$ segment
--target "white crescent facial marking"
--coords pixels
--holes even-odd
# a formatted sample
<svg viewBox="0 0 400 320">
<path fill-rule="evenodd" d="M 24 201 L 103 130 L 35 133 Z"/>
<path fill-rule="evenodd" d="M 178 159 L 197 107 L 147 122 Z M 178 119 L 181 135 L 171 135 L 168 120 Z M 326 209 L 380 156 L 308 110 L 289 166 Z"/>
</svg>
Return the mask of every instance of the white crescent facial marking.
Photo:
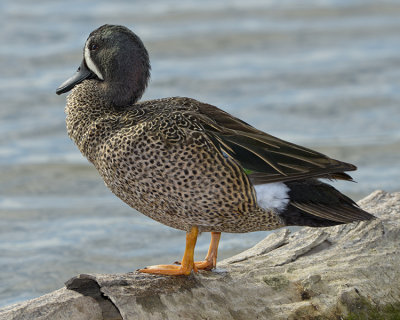
<svg viewBox="0 0 400 320">
<path fill-rule="evenodd" d="M 87 67 L 93 72 L 94 72 L 99 79 L 104 80 L 104 79 L 101 73 L 91 58 L 90 54 L 90 50 L 88 48 L 88 44 L 87 42 L 85 48 L 84 53 L 84 57 Z"/>
<path fill-rule="evenodd" d="M 285 209 L 285 208 L 289 202 L 289 198 L 288 193 L 290 190 L 284 183 L 280 182 L 276 182 L 274 183 L 270 183 L 258 185 L 254 186 L 256 192 L 257 202 L 260 207 L 264 209 L 276 209 L 277 211 L 281 211 Z"/>
</svg>

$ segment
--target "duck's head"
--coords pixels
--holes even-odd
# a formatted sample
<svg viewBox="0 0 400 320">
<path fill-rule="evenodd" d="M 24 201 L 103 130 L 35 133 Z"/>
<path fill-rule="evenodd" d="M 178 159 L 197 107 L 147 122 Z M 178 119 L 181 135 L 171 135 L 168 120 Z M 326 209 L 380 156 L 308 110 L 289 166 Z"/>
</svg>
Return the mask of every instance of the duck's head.
<svg viewBox="0 0 400 320">
<path fill-rule="evenodd" d="M 75 74 L 61 85 L 56 91 L 57 94 L 65 93 L 71 90 L 78 84 L 88 79 L 95 79 L 98 83 L 99 89 L 107 100 L 115 106 L 124 106 L 132 104 L 139 100 L 146 88 L 150 75 L 150 66 L 148 53 L 140 38 L 126 27 L 114 25 L 103 25 L 90 34 L 85 44 L 83 52 L 83 59 L 80 66 Z"/>
</svg>

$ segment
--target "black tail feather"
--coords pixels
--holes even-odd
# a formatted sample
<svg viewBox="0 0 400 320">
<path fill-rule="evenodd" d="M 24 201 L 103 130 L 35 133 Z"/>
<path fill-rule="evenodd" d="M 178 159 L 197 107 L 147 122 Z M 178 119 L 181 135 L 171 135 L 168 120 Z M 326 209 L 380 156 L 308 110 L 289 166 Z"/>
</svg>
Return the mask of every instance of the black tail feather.
<svg viewBox="0 0 400 320">
<path fill-rule="evenodd" d="M 290 190 L 289 194 L 290 202 L 286 210 L 280 214 L 287 225 L 313 226 L 314 227 L 329 226 L 357 221 L 368 220 L 376 218 L 367 212 L 358 207 L 356 203 L 348 197 L 341 193 L 333 187 L 316 179 L 308 180 L 289 182 L 286 183 Z"/>
</svg>

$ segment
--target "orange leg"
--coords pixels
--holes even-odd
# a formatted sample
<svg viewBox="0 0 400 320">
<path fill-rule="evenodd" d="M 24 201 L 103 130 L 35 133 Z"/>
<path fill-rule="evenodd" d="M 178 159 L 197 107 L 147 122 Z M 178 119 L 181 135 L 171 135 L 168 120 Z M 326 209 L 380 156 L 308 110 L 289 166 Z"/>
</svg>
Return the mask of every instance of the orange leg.
<svg viewBox="0 0 400 320">
<path fill-rule="evenodd" d="M 206 270 L 211 270 L 215 268 L 216 266 L 217 257 L 219 241 L 221 236 L 221 232 L 211 232 L 211 240 L 208 252 L 206 257 L 204 261 L 195 262 L 195 266 L 197 269 Z"/>
<path fill-rule="evenodd" d="M 194 249 L 196 244 L 198 233 L 198 227 L 194 225 L 186 235 L 186 246 L 184 254 L 181 265 L 156 265 L 147 267 L 144 269 L 137 270 L 140 272 L 145 273 L 159 274 L 166 275 L 189 275 L 193 269 L 197 273 L 197 269 L 194 262 Z"/>
</svg>

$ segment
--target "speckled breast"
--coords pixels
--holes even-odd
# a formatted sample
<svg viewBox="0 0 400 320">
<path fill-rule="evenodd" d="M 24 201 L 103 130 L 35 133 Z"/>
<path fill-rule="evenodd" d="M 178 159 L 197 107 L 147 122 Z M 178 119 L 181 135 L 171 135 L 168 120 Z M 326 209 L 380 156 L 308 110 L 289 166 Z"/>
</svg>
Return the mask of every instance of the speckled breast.
<svg viewBox="0 0 400 320">
<path fill-rule="evenodd" d="M 243 188 L 244 183 L 231 172 L 231 168 L 224 165 L 225 159 L 213 159 L 202 149 L 194 145 L 167 144 L 158 137 L 145 134 L 138 125 L 132 132 L 121 132 L 108 143 L 104 144 L 103 155 L 112 155 L 108 158 L 104 156 L 97 160 L 96 166 L 110 189 L 125 202 L 142 213 L 158 221 L 175 228 L 186 230 L 192 225 L 197 225 L 203 228 L 220 227 L 229 224 L 242 216 L 255 205 L 247 199 L 252 199 L 252 195 Z"/>
</svg>

